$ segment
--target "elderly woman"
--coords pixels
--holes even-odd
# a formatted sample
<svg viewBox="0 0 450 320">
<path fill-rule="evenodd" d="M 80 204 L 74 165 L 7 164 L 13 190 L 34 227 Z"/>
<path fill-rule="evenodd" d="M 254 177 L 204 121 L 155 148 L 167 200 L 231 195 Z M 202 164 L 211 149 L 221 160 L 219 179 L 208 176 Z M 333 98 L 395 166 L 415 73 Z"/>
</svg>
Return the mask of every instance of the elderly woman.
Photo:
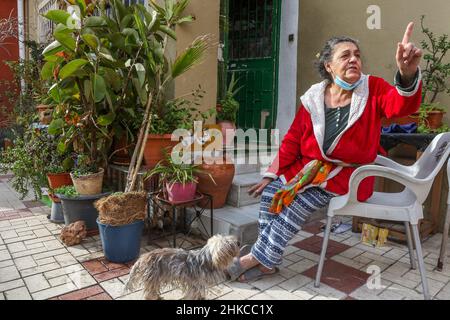
<svg viewBox="0 0 450 320">
<path fill-rule="evenodd" d="M 229 271 L 231 279 L 243 282 L 257 279 L 277 272 L 276 266 L 282 264 L 282 255 L 289 242 L 305 223 L 314 211 L 326 206 L 333 196 L 347 194 L 349 179 L 356 166 L 372 163 L 376 158 L 379 147 L 381 120 L 382 116 L 388 118 L 405 116 L 417 111 L 421 100 L 421 77 L 419 65 L 423 53 L 409 41 L 413 28 L 413 23 L 409 23 L 402 42 L 398 44 L 396 58 L 398 68 L 394 87 L 381 78 L 363 74 L 360 48 L 357 41 L 348 37 L 335 37 L 327 41 L 319 57 L 318 70 L 324 81 L 314 85 L 301 97 L 301 104 L 292 125 L 283 140 L 277 156 L 261 182 L 250 189 L 250 194 L 261 195 L 259 226 L 259 236 L 253 247 L 242 248 L 240 258 L 236 258 Z M 364 201 L 370 197 L 373 191 L 374 180 L 372 176 L 362 182 L 358 191 L 358 200 Z"/>
</svg>

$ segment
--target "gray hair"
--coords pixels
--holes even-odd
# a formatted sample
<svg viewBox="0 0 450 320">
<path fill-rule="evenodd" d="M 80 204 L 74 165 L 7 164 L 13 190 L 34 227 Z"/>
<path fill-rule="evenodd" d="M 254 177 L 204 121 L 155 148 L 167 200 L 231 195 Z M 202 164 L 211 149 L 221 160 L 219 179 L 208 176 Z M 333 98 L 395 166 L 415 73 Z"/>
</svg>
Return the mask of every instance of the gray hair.
<svg viewBox="0 0 450 320">
<path fill-rule="evenodd" d="M 337 44 L 345 42 L 349 42 L 355 44 L 359 48 L 359 42 L 351 37 L 345 36 L 339 36 L 330 38 L 326 43 L 324 47 L 318 55 L 316 60 L 315 65 L 322 79 L 333 81 L 332 77 L 325 67 L 325 64 L 331 61 L 334 53 L 334 50 Z"/>
</svg>

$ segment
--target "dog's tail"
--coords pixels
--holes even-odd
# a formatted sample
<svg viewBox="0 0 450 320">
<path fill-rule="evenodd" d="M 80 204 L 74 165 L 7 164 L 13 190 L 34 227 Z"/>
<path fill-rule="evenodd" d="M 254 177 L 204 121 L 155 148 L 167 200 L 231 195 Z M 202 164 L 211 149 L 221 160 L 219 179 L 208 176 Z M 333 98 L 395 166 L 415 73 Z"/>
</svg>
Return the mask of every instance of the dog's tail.
<svg viewBox="0 0 450 320">
<path fill-rule="evenodd" d="M 139 280 L 141 271 L 140 270 L 140 261 L 138 260 L 133 266 L 129 274 L 129 277 L 127 283 L 126 283 L 124 288 L 125 292 L 129 292 L 138 289 Z"/>
</svg>

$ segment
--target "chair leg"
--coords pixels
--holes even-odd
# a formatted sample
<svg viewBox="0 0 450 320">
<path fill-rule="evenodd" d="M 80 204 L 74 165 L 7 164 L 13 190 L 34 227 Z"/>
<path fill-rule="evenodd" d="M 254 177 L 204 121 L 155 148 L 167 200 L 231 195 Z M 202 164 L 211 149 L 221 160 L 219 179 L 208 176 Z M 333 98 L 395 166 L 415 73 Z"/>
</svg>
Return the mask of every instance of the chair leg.
<svg viewBox="0 0 450 320">
<path fill-rule="evenodd" d="M 323 269 L 323 265 L 324 265 L 328 242 L 330 234 L 330 231 L 332 223 L 332 217 L 328 217 L 322 245 L 322 248 L 320 258 L 315 281 L 314 285 L 315 287 L 319 287 L 320 285 L 320 281 Z"/>
<path fill-rule="evenodd" d="M 407 242 L 409 251 L 409 254 L 411 266 L 412 269 L 416 269 L 415 257 L 414 255 L 413 244 L 411 236 L 411 231 L 409 222 L 404 222 L 406 233 Z"/>
<path fill-rule="evenodd" d="M 426 271 L 424 263 L 423 256 L 420 239 L 419 233 L 418 226 L 417 224 L 413 224 L 411 225 L 416 249 L 418 262 L 419 266 L 419 270 L 421 275 L 423 290 L 423 292 L 425 300 L 430 300 L 430 296 L 428 286 L 428 282 L 426 276 Z"/>
</svg>

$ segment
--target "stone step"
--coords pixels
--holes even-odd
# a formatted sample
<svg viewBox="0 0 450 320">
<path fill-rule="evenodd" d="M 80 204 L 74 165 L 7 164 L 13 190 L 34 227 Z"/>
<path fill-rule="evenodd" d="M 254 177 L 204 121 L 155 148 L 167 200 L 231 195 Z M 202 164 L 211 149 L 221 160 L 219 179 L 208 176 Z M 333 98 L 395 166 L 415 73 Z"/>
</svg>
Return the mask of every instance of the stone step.
<svg viewBox="0 0 450 320">
<path fill-rule="evenodd" d="M 254 185 L 261 181 L 262 175 L 258 172 L 254 172 L 252 173 L 248 173 L 235 175 L 227 199 L 227 204 L 238 208 L 249 205 L 259 203 L 260 196 L 255 198 L 248 194 L 248 190 Z"/>
<path fill-rule="evenodd" d="M 239 208 L 228 206 L 213 210 L 213 234 L 232 235 L 236 236 L 241 245 L 254 243 L 258 236 L 258 226 L 259 204 L 255 204 Z M 210 210 L 206 210 L 200 218 L 201 222 L 197 220 L 193 222 L 192 227 L 193 232 L 200 234 L 206 237 L 210 235 Z M 187 212 L 193 215 L 193 209 L 189 208 L 188 207 Z"/>
</svg>

